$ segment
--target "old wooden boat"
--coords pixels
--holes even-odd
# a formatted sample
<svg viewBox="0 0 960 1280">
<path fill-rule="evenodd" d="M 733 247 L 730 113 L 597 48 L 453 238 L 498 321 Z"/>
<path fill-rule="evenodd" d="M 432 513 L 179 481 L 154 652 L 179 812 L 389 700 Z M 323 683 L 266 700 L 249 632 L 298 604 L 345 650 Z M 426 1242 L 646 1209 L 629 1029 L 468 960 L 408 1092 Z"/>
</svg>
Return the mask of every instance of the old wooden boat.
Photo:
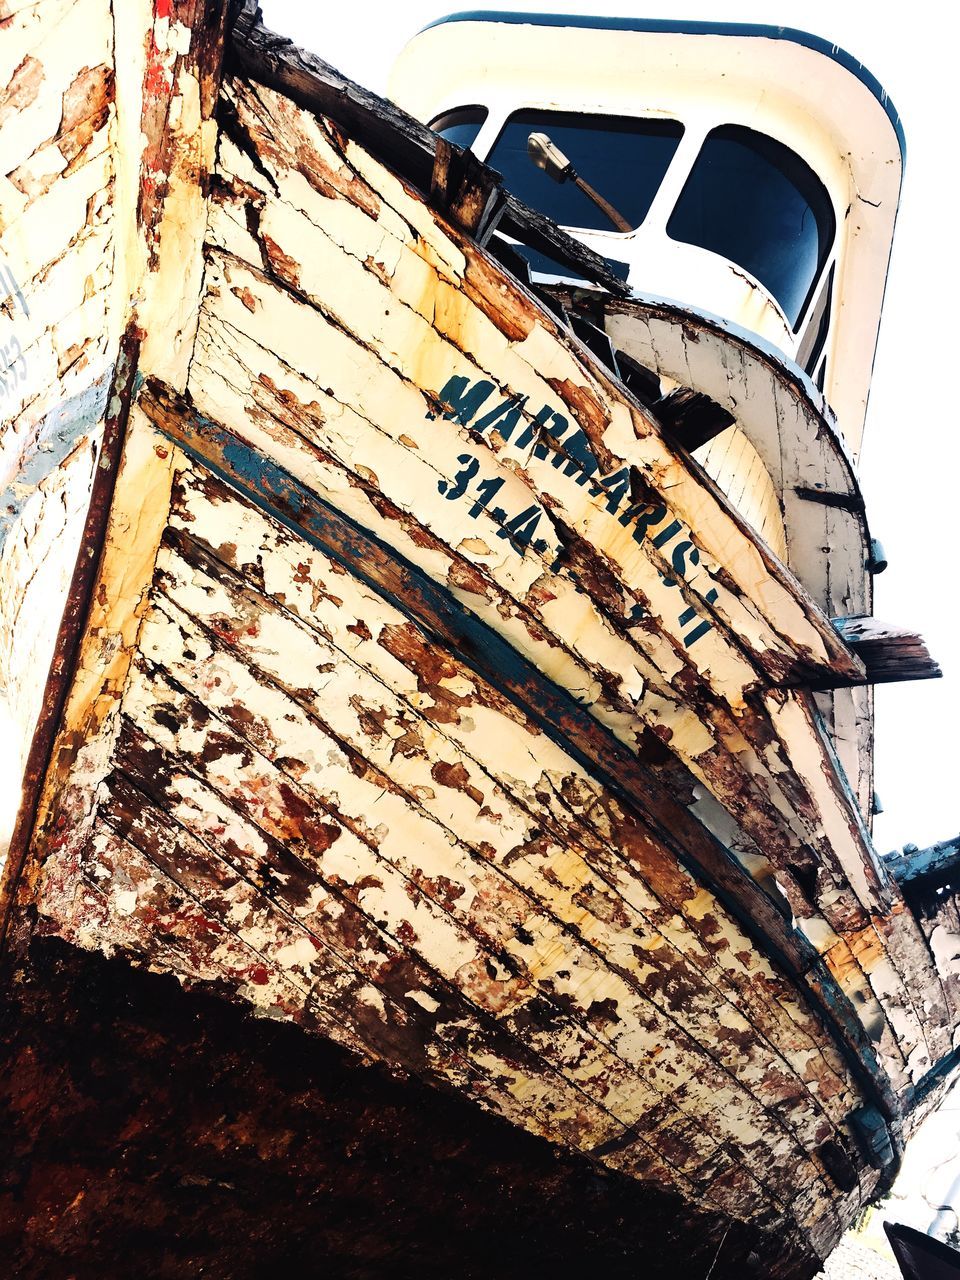
<svg viewBox="0 0 960 1280">
<path fill-rule="evenodd" d="M 284 1267 L 340 1276 L 571 1274 L 588 1262 L 614 1275 L 811 1276 L 858 1208 L 885 1187 L 914 1123 L 936 1100 L 956 1061 L 958 990 L 946 911 L 949 858 L 923 863 L 924 908 L 871 845 L 871 683 L 937 674 L 919 639 L 871 619 L 872 547 L 848 443 L 816 385 L 768 335 L 683 302 L 642 297 L 600 253 L 526 205 L 482 161 L 263 28 L 256 6 L 194 0 L 7 0 L 0 22 L 7 88 L 0 101 L 6 503 L 0 577 L 6 753 L 4 1129 L 12 1141 L 0 1212 L 18 1275 L 179 1275 L 260 1276 Z M 817 281 L 866 278 L 875 315 L 851 368 L 831 335 L 811 368 L 855 403 L 864 399 L 891 225 L 890 119 L 864 79 L 832 59 L 888 149 L 873 156 L 888 226 L 817 261 Z M 547 279 L 526 279 L 525 251 L 551 260 Z M 735 449 L 706 458 L 723 430 Z"/>
</svg>

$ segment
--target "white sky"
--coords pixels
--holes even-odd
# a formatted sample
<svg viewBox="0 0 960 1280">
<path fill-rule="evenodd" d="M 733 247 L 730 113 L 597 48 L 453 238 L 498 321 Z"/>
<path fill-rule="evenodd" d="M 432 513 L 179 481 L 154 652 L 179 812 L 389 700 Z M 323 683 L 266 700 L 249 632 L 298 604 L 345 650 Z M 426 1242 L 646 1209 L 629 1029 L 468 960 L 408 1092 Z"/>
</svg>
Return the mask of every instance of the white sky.
<svg viewBox="0 0 960 1280">
<path fill-rule="evenodd" d="M 602 4 L 529 1 L 488 6 L 516 10 L 755 22 L 796 27 L 829 39 L 862 61 L 885 87 L 903 119 L 907 138 L 907 167 L 881 329 L 860 471 L 872 534 L 884 544 L 891 567 L 876 580 L 876 616 L 920 631 L 945 672 L 944 680 L 882 686 L 877 691 L 877 787 L 885 812 L 876 819 L 875 840 L 882 853 L 910 840 L 922 846 L 960 833 L 960 755 L 955 744 L 960 723 L 960 649 L 956 637 L 959 610 L 953 588 L 960 587 L 951 518 L 960 507 L 960 432 L 951 383 L 960 365 L 952 323 L 960 289 L 957 247 L 958 204 L 956 95 L 960 25 L 955 6 L 921 0 L 909 6 L 846 0 L 796 2 L 684 3 L 603 0 Z M 392 59 L 416 30 L 459 6 L 420 0 L 394 5 L 378 0 L 349 0 L 337 7 L 294 0 L 260 0 L 266 25 L 313 51 L 365 86 L 383 93 Z"/>
</svg>

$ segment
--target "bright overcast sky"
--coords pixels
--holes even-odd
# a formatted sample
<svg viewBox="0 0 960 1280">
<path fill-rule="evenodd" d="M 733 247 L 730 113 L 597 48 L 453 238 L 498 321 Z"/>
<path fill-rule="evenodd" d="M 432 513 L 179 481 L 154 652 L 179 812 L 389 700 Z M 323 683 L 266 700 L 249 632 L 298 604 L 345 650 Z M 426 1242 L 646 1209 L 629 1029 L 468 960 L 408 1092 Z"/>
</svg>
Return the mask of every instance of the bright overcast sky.
<svg viewBox="0 0 960 1280">
<path fill-rule="evenodd" d="M 960 833 L 960 750 L 960 647 L 956 639 L 960 582 L 951 518 L 960 510 L 960 428 L 951 388 L 960 357 L 954 349 L 952 306 L 960 293 L 957 246 L 956 103 L 960 25 L 952 5 L 921 1 L 908 7 L 840 0 L 793 3 L 627 3 L 608 0 L 600 4 L 532 1 L 498 7 L 521 10 L 754 22 L 798 27 L 831 40 L 861 60 L 887 89 L 905 124 L 908 159 L 862 455 L 861 476 L 872 534 L 883 542 L 891 566 L 876 582 L 876 616 L 920 631 L 946 674 L 943 680 L 880 687 L 877 696 L 877 789 L 886 812 L 876 819 L 875 840 L 881 853 L 911 840 L 922 846 Z M 457 6 L 413 0 L 401 5 L 355 0 L 335 6 L 294 0 L 261 0 L 265 22 L 370 88 L 383 93 L 393 56 L 418 29 Z"/>
</svg>

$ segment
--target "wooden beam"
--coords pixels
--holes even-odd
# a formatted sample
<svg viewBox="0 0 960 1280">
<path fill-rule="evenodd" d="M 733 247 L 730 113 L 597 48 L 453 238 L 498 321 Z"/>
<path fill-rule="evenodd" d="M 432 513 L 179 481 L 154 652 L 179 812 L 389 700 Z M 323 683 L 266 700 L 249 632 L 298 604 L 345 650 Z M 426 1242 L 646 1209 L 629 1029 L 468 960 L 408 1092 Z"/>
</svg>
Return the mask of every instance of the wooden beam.
<svg viewBox="0 0 960 1280">
<path fill-rule="evenodd" d="M 122 338 L 104 421 L 103 436 L 81 543 L 56 641 L 52 663 L 47 677 L 41 711 L 34 733 L 24 775 L 20 805 L 0 885 L 0 956 L 5 949 L 14 903 L 35 830 L 41 794 L 53 753 L 55 741 L 77 665 L 81 641 L 86 629 L 93 589 L 100 567 L 100 557 L 117 478 L 138 365 L 140 338 L 132 326 Z"/>
<path fill-rule="evenodd" d="M 305 109 L 328 117 L 347 129 L 352 138 L 425 194 L 432 191 L 437 135 L 394 104 L 374 94 L 339 73 L 326 62 L 265 28 L 256 0 L 245 0 L 232 29 L 232 57 L 235 66 L 247 77 L 278 90 Z M 619 296 L 627 296 L 630 291 L 602 257 L 559 229 L 552 220 L 532 209 L 509 192 L 505 192 L 500 228 L 529 246 L 548 255 Z M 500 177 L 487 169 L 496 182 Z M 449 143 L 452 152 L 462 150 Z"/>
<path fill-rule="evenodd" d="M 960 834 L 952 839 L 940 842 L 923 849 L 908 845 L 902 850 L 884 856 L 884 864 L 889 873 L 904 887 L 917 881 L 947 878 L 960 869 Z"/>
<path fill-rule="evenodd" d="M 862 660 L 866 673 L 862 683 L 873 684 L 939 678 L 943 671 L 930 654 L 921 636 L 907 629 L 884 623 L 870 616 L 852 616 L 832 619 L 834 627 L 853 652 Z"/>
<path fill-rule="evenodd" d="M 212 116 L 219 97 L 229 0 L 182 0 L 165 14 L 149 5 L 143 18 L 152 25 L 135 39 L 146 41 L 148 56 L 143 97 L 133 96 L 128 105 L 144 150 L 127 159 L 138 175 L 136 209 L 117 207 L 114 238 L 136 244 L 143 261 L 125 285 L 139 299 L 118 343 L 99 456 L 78 556 L 57 635 L 53 657 L 22 783 L 21 802 L 0 887 L 0 952 L 7 945 L 18 906 L 29 900 L 34 841 L 41 827 L 44 790 L 57 749 L 57 735 L 75 685 L 96 602 L 93 589 L 100 575 L 137 382 L 144 367 L 185 380 L 194 331 L 182 311 L 185 275 L 194 269 L 198 289 L 204 268 L 199 246 L 206 219 L 205 164 L 212 160 L 212 149 L 205 157 L 202 138 L 213 140 Z M 163 244 L 174 245 L 166 255 L 172 266 L 160 271 Z M 177 40 L 157 39 L 157 30 L 166 33 L 175 25 Z M 127 293 L 117 305 L 121 313 L 128 311 Z M 191 255 L 187 231 L 193 232 L 196 252 Z M 176 287 L 165 288 L 176 272 Z M 191 304 L 196 318 L 198 298 Z M 125 56 L 118 44 L 116 58 Z"/>
<path fill-rule="evenodd" d="M 793 491 L 798 498 L 823 505 L 861 514 L 865 511 L 865 503 L 859 492 L 851 493 L 832 492 L 827 490 L 800 486 L 794 486 Z"/>
<path fill-rule="evenodd" d="M 438 134 L 436 141 L 435 159 L 431 182 L 430 196 L 433 207 L 469 235 L 480 245 L 485 245 L 495 230 L 505 211 L 505 193 L 500 184 L 500 175 L 483 164 L 469 151 L 465 151 Z"/>
</svg>

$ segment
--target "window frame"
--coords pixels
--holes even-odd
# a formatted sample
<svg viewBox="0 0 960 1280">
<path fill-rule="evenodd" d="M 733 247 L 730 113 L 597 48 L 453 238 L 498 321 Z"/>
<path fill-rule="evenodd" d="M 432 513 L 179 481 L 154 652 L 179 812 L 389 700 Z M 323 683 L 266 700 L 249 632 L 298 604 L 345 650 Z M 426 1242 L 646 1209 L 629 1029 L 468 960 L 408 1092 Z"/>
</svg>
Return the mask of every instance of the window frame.
<svg viewBox="0 0 960 1280">
<path fill-rule="evenodd" d="M 713 124 L 703 133 L 696 153 L 690 161 L 674 201 L 663 222 L 663 232 L 671 240 L 714 255 L 746 275 L 776 306 L 799 348 L 800 335 L 814 302 L 820 295 L 820 287 L 826 272 L 834 263 L 841 224 L 830 189 L 812 165 L 796 150 L 778 138 L 745 124 L 729 120 Z M 759 278 L 750 268 L 716 249 L 673 234 L 669 227 L 693 181 L 696 167 L 712 137 L 725 130 L 735 131 L 774 145 L 798 162 L 819 186 L 831 219 L 830 233 L 824 247 L 819 250 L 818 261 L 794 320 L 790 319 L 784 304 L 771 287 Z M 797 189 L 816 218 L 816 212 L 801 190 Z M 763 156 L 758 147 L 757 154 Z"/>
</svg>

